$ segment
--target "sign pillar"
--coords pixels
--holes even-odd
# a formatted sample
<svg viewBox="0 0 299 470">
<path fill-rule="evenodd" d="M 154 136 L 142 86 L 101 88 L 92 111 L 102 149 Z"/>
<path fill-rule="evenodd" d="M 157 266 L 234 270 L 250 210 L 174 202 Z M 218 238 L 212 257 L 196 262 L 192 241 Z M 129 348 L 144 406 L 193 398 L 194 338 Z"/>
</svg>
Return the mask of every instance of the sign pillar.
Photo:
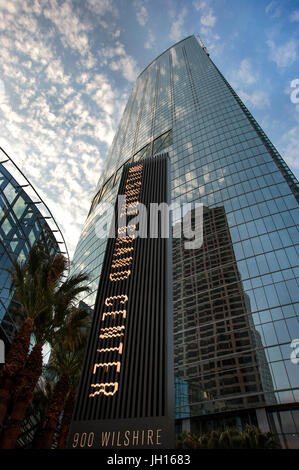
<svg viewBox="0 0 299 470">
<path fill-rule="evenodd" d="M 164 239 L 162 225 L 167 221 L 157 218 L 156 223 L 158 237 L 151 237 L 150 203 L 169 203 L 168 155 L 164 154 L 124 166 L 118 196 L 126 196 L 126 204 L 119 207 L 116 202 L 115 238 L 108 238 L 94 312 L 93 320 L 86 352 L 74 415 L 69 435 L 68 447 L 73 449 L 88 448 L 139 448 L 174 448 L 174 397 L 172 289 L 171 235 Z M 143 226 L 141 230 L 139 202 L 147 209 L 143 215 Z M 137 231 L 142 231 L 142 238 L 130 232 L 130 221 Z"/>
</svg>

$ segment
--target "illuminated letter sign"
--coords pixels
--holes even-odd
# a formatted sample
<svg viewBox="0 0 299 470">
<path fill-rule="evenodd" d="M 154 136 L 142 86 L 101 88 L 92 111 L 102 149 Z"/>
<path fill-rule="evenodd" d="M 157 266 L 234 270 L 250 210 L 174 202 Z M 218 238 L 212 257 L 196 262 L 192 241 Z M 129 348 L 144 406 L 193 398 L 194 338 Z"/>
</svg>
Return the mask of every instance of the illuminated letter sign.
<svg viewBox="0 0 299 470">
<path fill-rule="evenodd" d="M 124 166 L 118 193 L 119 197 L 126 195 L 126 201 L 120 209 L 120 217 L 115 217 L 117 238 L 108 238 L 97 296 L 91 330 L 85 357 L 75 410 L 69 436 L 68 448 L 174 448 L 174 427 L 173 404 L 174 399 L 172 342 L 173 338 L 172 316 L 171 244 L 171 239 L 161 237 L 163 221 L 159 220 L 158 238 L 134 238 L 126 229 L 138 210 L 138 204 L 142 203 L 147 209 L 147 223 L 149 234 L 149 203 L 169 203 L 168 172 L 168 154 Z M 122 222 L 121 230 L 117 225 L 119 218 Z M 116 203 L 116 216 L 118 208 Z"/>
</svg>

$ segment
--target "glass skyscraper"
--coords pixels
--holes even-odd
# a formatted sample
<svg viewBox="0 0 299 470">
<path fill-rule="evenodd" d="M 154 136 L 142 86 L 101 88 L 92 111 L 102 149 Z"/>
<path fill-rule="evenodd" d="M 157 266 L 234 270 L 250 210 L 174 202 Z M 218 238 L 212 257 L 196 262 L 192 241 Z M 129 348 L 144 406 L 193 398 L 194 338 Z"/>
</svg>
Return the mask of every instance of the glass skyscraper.
<svg viewBox="0 0 299 470">
<path fill-rule="evenodd" d="M 212 61 L 204 46 L 193 35 L 171 47 L 149 64 L 137 78 L 106 160 L 73 260 L 73 272 L 88 271 L 91 277 L 91 292 L 82 300 L 92 308 L 95 300 L 107 240 L 97 237 L 95 226 L 110 224 L 109 216 L 98 202 L 115 202 L 123 165 L 167 152 L 170 158 L 171 198 L 176 203 L 203 203 L 203 226 L 204 240 L 201 249 L 185 250 L 180 239 L 173 239 L 174 324 L 176 420 L 177 430 L 203 431 L 229 425 L 242 426 L 246 423 L 257 424 L 262 431 L 271 430 L 277 433 L 284 447 L 299 447 L 299 363 L 292 358 L 292 341 L 299 338 L 298 256 L 297 248 L 298 192 L 297 180 L 248 110 Z"/>
</svg>

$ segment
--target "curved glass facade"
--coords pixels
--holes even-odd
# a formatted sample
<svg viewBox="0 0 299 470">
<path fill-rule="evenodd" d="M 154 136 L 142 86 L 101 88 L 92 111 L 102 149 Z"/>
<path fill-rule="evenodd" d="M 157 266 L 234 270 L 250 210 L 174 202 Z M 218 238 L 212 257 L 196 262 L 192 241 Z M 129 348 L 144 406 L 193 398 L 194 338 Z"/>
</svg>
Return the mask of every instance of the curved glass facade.
<svg viewBox="0 0 299 470">
<path fill-rule="evenodd" d="M 52 229 L 49 224 L 47 219 L 53 220 L 50 212 L 46 209 L 44 216 L 39 208 L 44 203 L 39 199 L 37 194 L 30 185 L 28 181 L 19 171 L 6 154 L 1 153 L 2 161 L 0 164 L 0 323 L 1 335 L 5 340 L 10 341 L 14 335 L 16 326 L 10 315 L 10 309 L 13 309 L 13 292 L 10 291 L 11 285 L 11 277 L 7 270 L 12 269 L 14 260 L 22 261 L 26 259 L 31 248 L 37 241 L 43 241 L 48 247 L 50 252 L 60 252 L 60 242 L 56 240 Z M 6 168 L 7 164 L 10 166 L 12 171 L 19 176 L 18 181 L 13 177 L 8 168 Z M 31 188 L 32 198 L 28 195 Z M 56 226 L 54 231 L 59 232 Z"/>
<path fill-rule="evenodd" d="M 74 256 L 73 267 L 75 271 L 88 271 L 91 275 L 91 294 L 83 299 L 91 308 L 94 303 L 106 244 L 105 240 L 96 237 L 96 223 L 108 223 L 107 216 L 96 209 L 100 201 L 114 203 L 123 163 L 157 154 L 166 148 L 171 160 L 172 201 L 180 203 L 196 202 L 204 204 L 204 243 L 200 249 L 184 251 L 179 240 L 174 240 L 174 333 L 177 418 L 183 429 L 205 429 L 225 415 L 235 424 L 244 417 L 241 412 L 247 410 L 245 420 L 258 423 L 264 429 L 274 429 L 282 435 L 286 446 L 299 446 L 299 365 L 290 359 L 292 340 L 299 339 L 298 250 L 298 185 L 296 179 L 262 130 L 196 39 L 191 36 L 173 46 L 158 57 L 140 74 L 132 91 L 114 139 Z M 281 422 L 279 432 L 274 420 Z"/>
</svg>

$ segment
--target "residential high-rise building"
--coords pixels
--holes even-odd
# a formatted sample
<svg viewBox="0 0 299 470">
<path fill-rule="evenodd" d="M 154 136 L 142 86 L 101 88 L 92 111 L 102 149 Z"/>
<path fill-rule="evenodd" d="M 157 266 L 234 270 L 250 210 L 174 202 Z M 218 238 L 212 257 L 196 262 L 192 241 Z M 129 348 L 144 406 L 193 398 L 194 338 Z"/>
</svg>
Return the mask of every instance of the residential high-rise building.
<svg viewBox="0 0 299 470">
<path fill-rule="evenodd" d="M 195 250 L 185 250 L 180 240 L 174 239 L 173 244 L 175 384 L 176 388 L 176 430 L 206 430 L 229 425 L 242 426 L 246 423 L 256 424 L 264 431 L 271 430 L 277 433 L 284 447 L 299 447 L 299 370 L 292 341 L 299 338 L 298 254 L 295 247 L 298 242 L 298 185 L 297 180 L 253 117 L 210 58 L 204 46 L 193 35 L 174 45 L 151 62 L 137 78 L 106 160 L 73 260 L 74 271 L 89 271 L 91 292 L 82 300 L 93 308 L 98 287 L 107 240 L 98 237 L 96 227 L 111 223 L 100 201 L 114 204 L 124 163 L 140 161 L 167 151 L 170 161 L 171 200 L 177 203 L 202 203 L 204 207 L 203 227 L 204 239 L 202 247 Z"/>
</svg>

